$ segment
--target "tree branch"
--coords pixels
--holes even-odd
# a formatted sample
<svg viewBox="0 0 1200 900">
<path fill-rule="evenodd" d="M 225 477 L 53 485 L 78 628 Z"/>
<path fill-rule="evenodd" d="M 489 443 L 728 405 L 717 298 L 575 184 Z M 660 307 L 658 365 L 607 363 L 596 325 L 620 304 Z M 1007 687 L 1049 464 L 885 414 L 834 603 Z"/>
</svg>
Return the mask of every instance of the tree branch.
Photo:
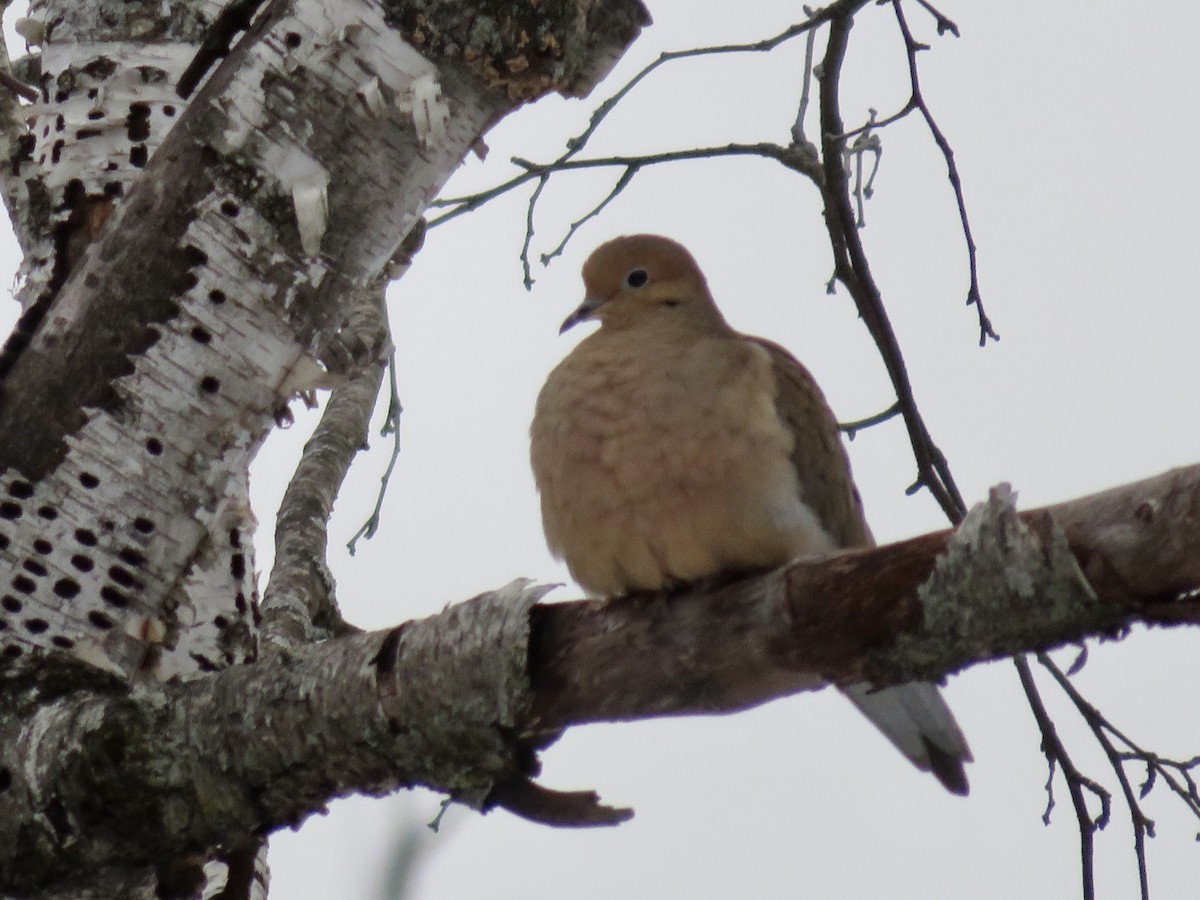
<svg viewBox="0 0 1200 900">
<path fill-rule="evenodd" d="M 1055 526 L 1060 527 L 1092 594 L 1090 599 L 1071 591 L 1031 598 L 1006 595 L 985 578 L 987 570 L 1015 580 L 1030 567 L 1019 563 L 1007 536 L 985 545 L 1002 553 L 985 568 L 981 545 L 969 545 L 960 563 L 965 580 L 949 584 L 942 593 L 920 593 L 939 557 L 961 532 L 938 532 L 872 550 L 846 552 L 825 561 L 796 563 L 762 576 L 713 589 L 671 596 L 637 595 L 619 600 L 535 606 L 531 662 L 535 692 L 534 719 L 551 729 L 584 721 L 626 720 L 652 715 L 731 711 L 831 681 L 869 680 L 884 683 L 940 676 L 979 661 L 1099 635 L 1112 635 L 1135 621 L 1172 623 L 1200 621 L 1200 597 L 1184 597 L 1200 580 L 1200 465 L 1057 506 L 1020 513 L 1020 520 L 1039 536 L 1048 555 Z"/>
<path fill-rule="evenodd" d="M 345 629 L 334 595 L 333 577 L 326 563 L 328 538 L 327 526 L 338 492 L 357 453 L 365 447 L 371 414 L 376 404 L 390 346 L 384 315 L 382 289 L 376 286 L 362 292 L 352 326 L 342 330 L 350 340 L 364 344 L 356 373 L 332 390 L 318 426 L 302 451 L 302 456 L 280 504 L 276 522 L 276 552 L 274 566 L 261 603 L 264 631 L 268 640 L 295 646 Z"/>
<path fill-rule="evenodd" d="M 1200 622 L 1200 465 L 1068 503 L 1015 515 L 1000 488 L 954 532 L 940 532 L 686 592 L 531 606 L 547 589 L 518 584 L 386 631 L 346 636 L 189 682 L 128 688 L 118 681 L 74 680 L 64 657 L 29 657 L 0 671 L 6 703 L 32 712 L 12 719 L 0 742 L 0 766 L 11 788 L 0 793 L 0 889 L 32 889 L 31 879 L 50 880 L 142 852 L 156 861 L 208 850 L 231 834 L 256 834 L 298 821 L 338 795 L 423 784 L 484 810 L 500 805 L 536 821 L 562 825 L 613 824 L 629 813 L 601 806 L 590 792 L 559 794 L 534 784 L 537 751 L 570 725 L 667 715 L 730 712 L 824 684 L 868 680 L 879 684 L 934 677 L 982 660 L 1122 631 L 1134 622 Z M 37 782 L 27 781 L 35 757 L 47 771 Z"/>
<path fill-rule="evenodd" d="M 918 468 L 917 480 L 912 488 L 923 486 L 929 490 L 952 522 L 958 522 L 965 511 L 965 505 L 941 452 L 934 443 L 920 414 L 898 343 L 883 306 L 882 297 L 872 275 L 850 203 L 848 176 L 843 162 L 844 126 L 840 111 L 839 84 L 852 21 L 836 19 L 831 23 L 826 53 L 821 64 L 820 113 L 824 175 L 822 186 L 827 227 L 833 251 L 836 277 L 847 287 L 858 311 L 876 344 L 897 394 Z"/>
</svg>

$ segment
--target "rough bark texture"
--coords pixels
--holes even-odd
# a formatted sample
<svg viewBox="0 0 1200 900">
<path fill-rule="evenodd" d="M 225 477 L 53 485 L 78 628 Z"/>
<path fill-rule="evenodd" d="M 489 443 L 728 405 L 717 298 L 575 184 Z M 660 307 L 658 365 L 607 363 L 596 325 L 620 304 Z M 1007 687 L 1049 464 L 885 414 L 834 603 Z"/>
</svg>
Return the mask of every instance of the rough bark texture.
<svg viewBox="0 0 1200 900">
<path fill-rule="evenodd" d="M 588 91 L 636 34 L 646 15 L 634 0 L 536 5 L 275 0 L 260 3 L 34 0 L 22 29 L 42 51 L 16 67 L 43 98 L 5 124 L 12 139 L 4 192 L 25 252 L 22 322 L 0 355 L 0 556 L 9 572 L 0 588 L 0 651 L 15 679 L 0 712 L 5 765 L 0 777 L 0 803 L 10 806 L 0 887 L 77 896 L 194 896 L 219 873 L 252 889 L 256 874 L 245 806 L 204 819 L 206 782 L 175 783 L 188 764 L 163 763 L 180 745 L 160 730 L 187 724 L 166 715 L 179 698 L 158 682 L 186 678 L 209 691 L 212 673 L 253 660 L 259 653 L 250 513 L 244 497 L 247 465 L 291 398 L 317 387 L 357 384 L 379 356 L 346 351 L 359 336 L 351 314 L 364 291 L 378 291 L 398 248 L 436 191 L 488 126 L 523 102 L 548 91 Z M 73 688 L 49 700 L 21 672 L 59 666 Z M 143 774 L 116 796 L 97 790 L 126 762 Z M 310 614 L 328 601 L 326 584 L 288 590 Z M 141 841 L 156 829 L 195 826 L 197 837 L 166 844 Z M 468 800 L 491 788 L 492 778 L 466 774 L 456 788 Z M 121 824 L 103 811 L 131 803 L 143 818 Z M 175 93 L 184 72 L 199 76 L 187 98 Z M 312 636 L 302 618 L 283 640 Z M 153 759 L 157 775 L 137 765 Z"/>
<path fill-rule="evenodd" d="M 95 870 L 162 866 L 163 862 L 202 858 L 231 834 L 254 835 L 299 822 L 333 798 L 353 791 L 380 794 L 411 784 L 439 784 L 462 802 L 481 807 L 494 785 L 520 774 L 524 761 L 509 736 L 527 714 L 526 654 L 529 607 L 545 590 L 518 583 L 438 615 L 387 631 L 341 639 L 272 658 L 269 664 L 233 667 L 209 678 L 129 687 L 117 679 L 101 680 L 77 667 L 73 679 L 57 669 L 16 662 L 6 673 L 6 699 L 22 711 L 0 757 L 9 786 L 0 796 L 0 865 L 6 890 L 36 892 L 48 884 L 88 884 Z"/>
<path fill-rule="evenodd" d="M 436 190 L 486 128 L 518 103 L 508 93 L 483 83 L 462 63 L 422 58 L 386 22 L 405 6 L 298 0 L 272 3 L 199 91 L 51 302 L 35 330 L 7 348 L 0 406 L 0 468 L 9 498 L 0 509 L 7 558 L 26 567 L 3 602 L 15 617 L 3 640 L 9 654 L 37 646 L 67 645 L 89 661 L 127 673 L 174 652 L 189 657 L 190 616 L 180 616 L 174 589 L 223 514 L 231 478 L 238 478 L 290 396 L 343 376 L 316 363 L 345 324 L 348 298 L 380 274 Z M 595 30 L 582 33 L 574 4 L 542 18 L 546 34 L 559 34 L 573 90 L 602 44 L 608 59 L 620 46 L 603 13 L 614 8 L 617 34 L 628 40 L 634 5 L 588 5 Z M 429 4 L 425 13 L 466 16 L 477 29 L 489 18 L 452 4 Z M 249 598 L 197 614 L 246 621 Z M 116 583 L 87 574 L 115 572 Z"/>
<path fill-rule="evenodd" d="M 867 551 L 851 551 L 817 563 L 800 562 L 768 574 L 703 591 L 534 607 L 531 655 L 534 724 L 550 730 L 585 721 L 618 721 L 665 714 L 723 712 L 749 707 L 781 695 L 834 682 L 874 681 L 880 684 L 945 675 L 972 663 L 1094 636 L 1114 636 L 1133 622 L 1192 623 L 1200 616 L 1200 465 L 1054 507 L 1026 512 L 1017 519 L 997 498 L 975 511 L 960 531 L 935 533 Z"/>
<path fill-rule="evenodd" d="M 391 350 L 381 288 L 364 290 L 350 328 L 343 329 L 343 338 L 360 345 L 347 351 L 367 361 L 361 372 L 338 385 L 331 393 L 318 426 L 306 446 L 276 515 L 276 558 L 261 606 L 266 641 L 291 647 L 327 637 L 345 627 L 337 610 L 333 576 L 327 564 L 327 527 L 339 489 L 357 452 L 366 446 L 369 424 Z"/>
<path fill-rule="evenodd" d="M 1135 621 L 1196 621 L 1200 606 L 1200 465 L 1082 500 L 1017 516 L 1004 490 L 976 509 L 959 530 L 789 567 L 727 585 L 672 595 L 532 606 L 545 590 L 519 583 L 387 631 L 347 636 L 190 681 L 131 685 L 116 677 L 98 678 L 88 667 L 31 655 L 2 670 L 5 707 L 18 709 L 0 743 L 0 869 L 7 890 L 32 890 L 45 883 L 87 883 L 90 873 L 200 858 L 228 834 L 257 834 L 298 821 L 337 795 L 423 784 L 483 810 L 498 805 L 539 821 L 557 824 L 613 824 L 629 813 L 600 806 L 591 794 L 557 794 L 533 784 L 537 750 L 570 724 L 686 713 L 727 712 L 828 683 L 870 679 L 883 683 L 942 674 L 979 660 L 1117 632 Z M 978 579 L 963 551 L 981 547 L 1004 563 L 1000 589 L 989 566 Z M 1096 574 L 1085 581 L 1079 562 Z"/>
</svg>

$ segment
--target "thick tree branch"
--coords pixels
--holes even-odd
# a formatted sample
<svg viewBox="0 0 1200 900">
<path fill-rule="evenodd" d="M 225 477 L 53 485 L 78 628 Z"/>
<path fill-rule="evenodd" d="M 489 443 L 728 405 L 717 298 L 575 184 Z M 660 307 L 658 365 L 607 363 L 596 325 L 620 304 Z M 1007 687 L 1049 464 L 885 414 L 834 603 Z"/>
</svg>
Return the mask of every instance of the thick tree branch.
<svg viewBox="0 0 1200 900">
<path fill-rule="evenodd" d="M 1200 465 L 1058 506 L 1015 515 L 999 489 L 956 530 L 788 567 L 732 583 L 670 595 L 639 595 L 605 601 L 530 606 L 545 590 L 515 585 L 388 631 L 351 635 L 188 682 L 127 688 L 116 680 L 79 679 L 61 659 L 33 658 L 0 671 L 6 702 L 31 714 L 12 718 L 0 744 L 0 764 L 8 789 L 0 793 L 0 889 L 24 888 L 94 867 L 207 853 L 231 834 L 256 834 L 298 821 L 338 795 L 423 784 L 483 810 L 498 805 L 551 825 L 611 824 L 628 815 L 599 805 L 590 792 L 557 794 L 535 784 L 537 750 L 573 724 L 685 713 L 730 712 L 802 690 L 864 678 L 881 683 L 936 676 L 982 660 L 1118 632 L 1135 622 L 1196 622 L 1200 611 Z M 44 778 L 28 781 L 34 758 L 48 769 Z"/>
<path fill-rule="evenodd" d="M 821 562 L 800 562 L 768 574 L 713 589 L 671 596 L 639 595 L 617 600 L 544 605 L 534 608 L 531 656 L 535 722 L 551 730 L 584 721 L 627 720 L 662 714 L 728 712 L 825 683 L 868 679 L 882 683 L 940 676 L 976 662 L 1095 636 L 1111 636 L 1134 622 L 1173 623 L 1200 621 L 1200 596 L 1189 596 L 1200 584 L 1200 465 L 1071 502 L 1020 514 L 1020 520 L 1043 539 L 1049 557 L 1055 525 L 1060 527 L 1094 597 L 1074 591 L 1022 598 L 998 591 L 993 576 L 999 570 L 1010 580 L 1024 572 L 1005 545 L 989 544 L 998 554 L 985 569 L 979 546 L 959 543 L 962 583 L 948 582 L 942 594 L 921 590 L 955 532 L 939 532 L 871 550 L 847 552 Z"/>
<path fill-rule="evenodd" d="M 265 663 L 232 667 L 207 678 L 129 689 L 115 680 L 98 679 L 67 659 L 44 660 L 55 681 L 23 659 L 3 669 L 4 703 L 25 713 L 7 720 L 0 755 L 6 790 L 0 793 L 0 892 L 37 892 L 47 884 L 87 883 L 93 868 L 154 865 L 211 852 L 234 835 L 258 835 L 301 820 L 334 797 L 354 791 L 379 794 L 410 784 L 434 784 L 462 802 L 481 807 L 494 786 L 521 775 L 528 761 L 508 737 L 524 717 L 528 699 L 525 656 L 529 606 L 549 588 L 531 588 L 520 582 L 427 619 L 371 634 L 351 636 L 272 657 Z"/>
</svg>

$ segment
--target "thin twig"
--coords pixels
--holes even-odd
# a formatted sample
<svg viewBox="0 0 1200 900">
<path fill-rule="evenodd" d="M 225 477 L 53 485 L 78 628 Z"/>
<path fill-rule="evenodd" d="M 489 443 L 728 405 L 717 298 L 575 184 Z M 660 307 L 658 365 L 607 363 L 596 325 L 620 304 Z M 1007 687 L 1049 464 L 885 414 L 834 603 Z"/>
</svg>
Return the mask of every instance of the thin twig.
<svg viewBox="0 0 1200 900">
<path fill-rule="evenodd" d="M 357 542 L 361 539 L 370 540 L 375 534 L 381 521 L 381 512 L 392 474 L 401 452 L 400 417 L 403 411 L 399 396 L 396 372 L 395 357 L 393 353 L 388 363 L 389 389 L 389 405 L 380 434 L 384 437 L 391 436 L 393 440 L 389 461 L 380 479 L 380 485 L 373 510 L 368 518 L 347 543 L 347 549 L 351 556 L 355 554 Z"/>
<path fill-rule="evenodd" d="M 1013 662 L 1017 669 L 1021 684 L 1042 736 L 1042 749 L 1051 768 L 1051 778 L 1055 765 L 1062 771 L 1070 794 L 1079 828 L 1081 861 L 1082 900 L 1095 900 L 1094 868 L 1094 836 L 1096 831 L 1108 824 L 1112 795 L 1097 783 L 1081 773 L 1076 767 L 1058 735 L 1057 730 L 1042 701 L 1027 659 L 1023 657 L 1014 657 Z M 1101 801 L 1101 813 L 1095 817 L 1088 811 L 1084 789 L 1089 791 Z M 1048 825 L 1053 802 L 1050 780 L 1047 784 L 1049 800 L 1043 820 Z"/>
<path fill-rule="evenodd" d="M 1039 663 L 1047 670 L 1080 712 L 1102 748 L 1119 780 L 1129 809 L 1134 831 L 1135 847 L 1142 897 L 1149 898 L 1145 837 L 1154 837 L 1154 821 L 1140 808 L 1140 799 L 1147 796 L 1158 778 L 1162 779 L 1196 818 L 1200 819 L 1200 793 L 1190 771 L 1200 765 L 1200 756 L 1186 761 L 1166 759 L 1151 751 L 1145 750 L 1118 728 L 1093 704 L 1085 698 L 1071 680 L 1050 658 L 1043 653 L 1038 655 Z M 1147 775 L 1136 796 L 1124 768 L 1125 762 L 1135 762 L 1146 767 Z M 1123 752 L 1113 743 L 1113 738 L 1128 748 Z M 1176 779 L 1177 772 L 1182 782 Z"/>
<path fill-rule="evenodd" d="M 430 228 L 464 213 L 478 208 L 487 202 L 523 184 L 536 180 L 537 184 L 527 203 L 525 236 L 519 258 L 522 264 L 524 285 L 528 290 L 533 284 L 530 254 L 534 231 L 534 218 L 536 206 L 550 178 L 554 173 L 575 170 L 614 167 L 625 168 L 612 190 L 598 205 L 571 226 L 562 241 L 550 252 L 541 257 L 543 265 L 562 253 L 570 239 L 579 228 L 605 208 L 632 180 L 642 167 L 684 160 L 716 158 L 734 156 L 756 156 L 773 159 L 796 171 L 802 171 L 812 176 L 812 156 L 801 147 L 762 142 L 754 144 L 729 144 L 722 147 L 695 148 L 638 156 L 621 156 L 587 159 L 570 159 L 560 158 L 549 163 L 536 163 L 517 157 L 511 160 L 525 172 L 493 188 L 477 194 L 434 201 L 431 205 L 442 208 L 451 207 L 450 212 L 430 220 Z"/>
<path fill-rule="evenodd" d="M 586 159 L 570 159 L 560 158 L 547 163 L 537 163 L 518 157 L 512 157 L 512 163 L 523 169 L 522 173 L 490 189 L 476 194 L 432 201 L 431 206 L 439 208 L 451 207 L 451 211 L 430 220 L 428 227 L 433 227 L 459 215 L 477 209 L 485 203 L 526 183 L 537 180 L 539 184 L 531 200 L 527 221 L 532 214 L 532 205 L 542 188 L 541 182 L 554 173 L 574 170 L 610 167 L 636 168 L 684 160 L 704 159 L 734 156 L 759 156 L 775 160 L 794 170 L 802 171 L 812 177 L 812 158 L 800 148 L 768 142 L 752 143 L 732 143 L 722 146 L 686 149 L 636 156 L 615 156 Z"/>
<path fill-rule="evenodd" d="M 518 157 L 513 158 L 513 163 L 527 170 L 532 178 L 556 172 L 607 167 L 643 168 L 647 166 L 684 160 L 706 159 L 736 156 L 757 156 L 775 160 L 790 168 L 806 165 L 808 157 L 793 147 L 767 142 L 752 143 L 732 143 L 721 146 L 684 149 L 644 155 L 600 157 L 540 164 Z"/>
<path fill-rule="evenodd" d="M 845 423 L 839 423 L 839 430 L 846 434 L 849 440 L 854 440 L 858 432 L 883 423 L 901 414 L 903 407 L 897 402 L 881 412 L 865 418 Z"/>
<path fill-rule="evenodd" d="M 868 122 L 850 145 L 843 150 L 844 156 L 853 168 L 855 179 L 853 193 L 857 209 L 856 226 L 861 229 L 865 227 L 865 201 L 870 199 L 873 194 L 873 183 L 880 167 L 882 154 L 882 143 L 877 135 L 872 131 L 877 110 L 870 109 Z M 873 167 L 864 185 L 863 176 L 863 156 L 869 153 L 873 156 Z"/>
<path fill-rule="evenodd" d="M 580 227 L 603 211 L 629 184 L 640 167 L 629 167 L 624 171 L 606 197 L 581 218 L 571 224 L 566 234 L 560 242 L 554 249 L 540 257 L 541 264 L 545 266 L 564 251 L 567 244 Z"/>
<path fill-rule="evenodd" d="M 534 234 L 534 225 L 536 206 L 548 182 L 550 176 L 550 172 L 543 172 L 538 179 L 538 184 L 530 196 L 527 207 L 525 235 L 519 257 L 522 265 L 524 287 L 527 291 L 531 289 L 534 283 L 529 258 L 530 249 Z"/>
<path fill-rule="evenodd" d="M 950 33 L 955 37 L 961 37 L 957 25 L 933 6 L 926 0 L 916 0 L 916 2 L 930 13 L 936 19 L 936 25 L 939 36 Z"/>
<path fill-rule="evenodd" d="M 377 531 L 381 520 L 382 508 L 391 479 L 401 451 L 400 420 L 403 410 L 399 395 L 394 345 L 388 359 L 387 369 L 389 381 L 389 402 L 380 433 L 382 437 L 393 437 L 389 460 L 381 479 L 373 510 L 369 517 L 347 543 L 349 554 L 354 555 L 358 539 L 371 539 Z M 385 268 L 384 282 L 397 279 L 410 267 L 415 256 L 424 244 L 428 229 L 428 222 L 423 217 L 415 223 Z M 390 341 L 391 329 L 385 304 L 382 311 L 385 331 Z"/>
<path fill-rule="evenodd" d="M 805 53 L 801 95 L 799 100 L 797 116 L 791 129 L 792 143 L 798 145 L 806 145 L 810 143 L 807 138 L 804 131 L 804 123 L 810 102 L 812 80 L 813 76 L 813 62 L 816 32 L 812 28 L 806 34 Z M 814 14 L 812 9 L 806 5 L 803 9 L 804 13 L 811 18 Z"/>
<path fill-rule="evenodd" d="M 834 20 L 830 26 L 829 41 L 821 68 L 820 110 L 823 141 L 825 214 L 833 251 L 837 279 L 846 286 L 883 359 L 902 409 L 918 468 L 918 477 L 913 489 L 924 485 L 930 491 L 951 521 L 957 523 L 965 514 L 966 506 L 941 453 L 933 442 L 917 407 L 906 365 L 871 272 L 851 208 L 848 178 L 842 160 L 843 146 L 838 136 L 844 132 L 839 106 L 839 81 L 850 29 L 850 20 Z"/>
<path fill-rule="evenodd" d="M 837 0 L 828 6 L 809 14 L 809 18 L 769 38 L 754 42 L 722 45 L 665 52 L 638 72 L 618 90 L 597 107 L 585 129 L 578 135 L 566 142 L 566 149 L 556 160 L 540 167 L 538 172 L 527 171 L 491 188 L 471 195 L 436 201 L 432 205 L 449 211 L 429 221 L 429 227 L 434 227 L 480 207 L 486 203 L 535 179 L 540 181 L 527 209 L 527 228 L 521 255 L 524 278 L 527 288 L 533 283 L 529 262 L 529 249 L 533 239 L 535 210 L 545 184 L 544 175 L 574 167 L 567 164 L 587 143 L 607 117 L 633 89 L 660 67 L 679 60 L 735 53 L 768 52 L 802 34 L 810 33 L 820 25 L 842 15 L 851 16 L 869 0 Z M 550 257 L 559 254 L 565 247 L 565 240 Z M 696 156 L 680 156 L 679 158 L 700 158 Z M 799 156 L 794 150 L 792 156 Z"/>
<path fill-rule="evenodd" d="M 984 309 L 978 279 L 977 247 L 973 238 L 963 192 L 961 180 L 950 144 L 936 122 L 921 92 L 917 59 L 917 53 L 928 46 L 914 40 L 903 12 L 901 0 L 891 0 L 898 25 L 905 42 L 912 93 L 911 102 L 921 113 L 930 132 L 945 159 L 948 177 L 954 192 L 968 254 L 969 272 L 969 285 L 966 302 L 976 308 L 980 333 L 979 344 L 984 347 L 988 339 L 999 340 L 999 336 L 995 331 Z M 922 3 L 938 18 L 939 35 L 948 29 L 957 36 L 957 27 L 926 3 Z M 950 24 L 944 27 L 943 21 Z"/>
<path fill-rule="evenodd" d="M 1044 653 L 1037 653 L 1037 660 L 1053 677 L 1083 715 L 1096 740 L 1106 755 L 1117 778 L 1129 812 L 1134 836 L 1135 857 L 1139 875 L 1141 900 L 1149 900 L 1148 878 L 1146 863 L 1145 836 L 1154 834 L 1154 823 L 1141 809 L 1125 771 L 1118 752 L 1105 732 L 1106 721 L 1099 711 L 1078 692 L 1053 661 Z"/>
</svg>

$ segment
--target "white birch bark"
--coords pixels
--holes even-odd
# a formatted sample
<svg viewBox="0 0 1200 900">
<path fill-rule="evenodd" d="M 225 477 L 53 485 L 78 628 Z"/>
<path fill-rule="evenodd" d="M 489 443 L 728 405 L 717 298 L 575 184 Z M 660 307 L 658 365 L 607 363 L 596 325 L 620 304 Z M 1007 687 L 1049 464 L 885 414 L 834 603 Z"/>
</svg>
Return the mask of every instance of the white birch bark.
<svg viewBox="0 0 1200 900">
<path fill-rule="evenodd" d="M 586 92 L 618 55 L 645 18 L 640 6 L 627 0 L 525 10 L 548 40 L 524 51 L 515 43 L 526 25 L 498 13 L 450 2 L 412 6 L 375 0 L 286 0 L 238 5 L 255 19 L 187 102 L 174 89 L 202 42 L 221 30 L 220 3 L 35 0 L 21 29 L 39 46 L 17 69 L 42 90 L 41 102 L 17 114 L 30 120 L 28 135 L 9 122 L 16 147 L 4 190 L 23 248 L 21 326 L 0 355 L 0 550 L 9 574 L 0 585 L 0 648 L 11 693 L 0 726 L 22 763 L 5 769 L 0 783 L 19 771 L 18 786 L 0 791 L 14 849 L 31 841 L 47 862 L 1 852 L 0 887 L 51 895 L 151 896 L 157 888 L 212 893 L 223 875 L 213 863 L 258 827 L 230 820 L 174 858 L 146 854 L 143 836 L 103 834 L 79 797 L 61 797 L 55 767 L 73 760 L 113 712 L 92 695 L 115 691 L 142 710 L 162 707 L 156 684 L 205 679 L 259 655 L 252 538 L 244 481 L 249 461 L 295 394 L 345 382 L 377 359 L 348 359 L 336 350 L 354 298 L 375 284 L 430 199 L 487 127 L 513 108 L 549 90 Z M 22 693 L 30 678 L 72 685 L 70 701 Z M 525 54 L 526 66 L 503 66 Z"/>
</svg>

